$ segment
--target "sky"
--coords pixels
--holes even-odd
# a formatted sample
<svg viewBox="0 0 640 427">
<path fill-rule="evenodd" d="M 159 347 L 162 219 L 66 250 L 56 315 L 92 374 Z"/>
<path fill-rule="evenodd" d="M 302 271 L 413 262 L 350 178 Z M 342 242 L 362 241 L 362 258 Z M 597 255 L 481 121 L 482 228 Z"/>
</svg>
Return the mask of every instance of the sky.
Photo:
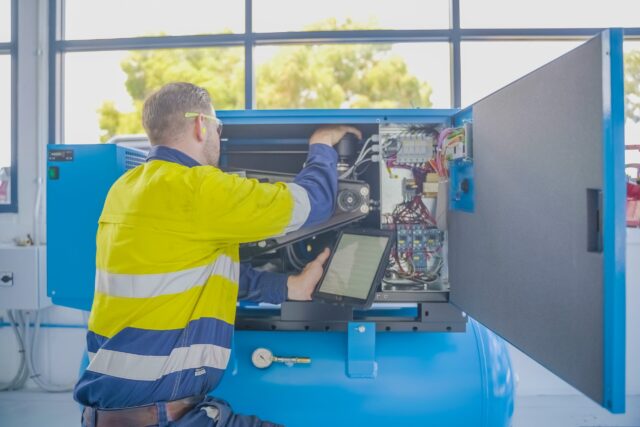
<svg viewBox="0 0 640 427">
<path fill-rule="evenodd" d="M 179 2 L 166 0 L 66 0 L 66 35 L 69 39 L 126 37 L 163 33 L 173 35 L 216 33 L 229 30 L 236 33 L 244 32 L 244 0 L 183 0 Z M 341 21 L 347 18 L 360 22 L 378 21 L 378 28 L 446 28 L 449 24 L 449 0 L 334 0 L 312 1 L 288 0 L 254 0 L 254 32 L 299 31 L 309 24 L 333 17 Z M 461 0 L 461 25 L 467 28 L 640 26 L 640 0 L 581 1 L 575 0 L 482 0 Z M 131 100 L 124 87 L 125 75 L 119 67 L 127 52 L 122 52 L 74 53 L 65 55 L 65 143 L 97 143 L 100 135 L 97 110 L 104 100 L 112 100 L 121 111 L 132 110 Z M 463 42 L 462 47 L 462 105 L 468 105 L 573 48 L 578 42 Z M 407 43 L 393 45 L 393 52 L 403 57 L 412 73 L 431 84 L 433 107 L 451 107 L 449 45 L 445 43 Z M 0 166 L 8 164 L 9 154 L 7 141 L 10 115 L 8 98 L 10 62 L 6 56 L 0 56 Z M 9 0 L 0 0 L 0 41 L 8 38 L 8 33 Z M 254 51 L 256 65 L 267 62 L 278 50 L 276 46 L 259 46 Z M 628 126 L 626 139 L 640 142 L 640 126 Z M 640 49 L 640 41 L 626 46 Z"/>
</svg>

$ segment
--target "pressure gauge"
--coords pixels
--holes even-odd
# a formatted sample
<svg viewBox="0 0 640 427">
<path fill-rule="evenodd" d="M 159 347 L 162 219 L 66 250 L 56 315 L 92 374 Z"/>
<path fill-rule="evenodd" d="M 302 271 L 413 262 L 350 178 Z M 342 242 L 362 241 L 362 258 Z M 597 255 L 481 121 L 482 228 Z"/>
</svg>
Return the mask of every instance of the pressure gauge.
<svg viewBox="0 0 640 427">
<path fill-rule="evenodd" d="M 265 348 L 257 348 L 252 355 L 252 362 L 255 367 L 261 369 L 267 368 L 272 364 L 273 360 L 273 355 L 271 351 Z"/>
</svg>

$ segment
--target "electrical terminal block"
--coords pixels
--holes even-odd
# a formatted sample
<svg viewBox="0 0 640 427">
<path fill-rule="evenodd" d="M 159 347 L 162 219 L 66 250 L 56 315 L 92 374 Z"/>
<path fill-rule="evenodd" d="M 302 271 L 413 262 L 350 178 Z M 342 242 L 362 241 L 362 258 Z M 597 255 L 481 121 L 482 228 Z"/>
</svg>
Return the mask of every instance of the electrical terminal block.
<svg viewBox="0 0 640 427">
<path fill-rule="evenodd" d="M 425 232 L 425 249 L 428 251 L 435 251 L 441 248 L 443 244 L 445 237 L 445 232 L 437 228 L 428 228 Z"/>
<path fill-rule="evenodd" d="M 454 143 L 447 148 L 447 160 L 453 160 L 472 157 L 472 124 L 469 122 L 465 122 L 463 126 L 462 139 Z"/>
<path fill-rule="evenodd" d="M 456 143 L 451 146 L 447 149 L 448 153 L 448 160 L 454 160 L 467 157 L 467 152 L 466 147 L 467 147 L 464 141 Z"/>
<path fill-rule="evenodd" d="M 426 229 L 423 224 L 414 224 L 412 231 L 412 241 L 413 251 L 415 252 L 426 251 L 426 240 L 427 236 Z"/>
<path fill-rule="evenodd" d="M 423 252 L 415 252 L 412 257 L 412 263 L 414 268 L 416 272 L 423 272 L 427 270 L 428 265 L 428 261 L 426 253 L 422 251 Z"/>
<path fill-rule="evenodd" d="M 407 225 L 403 224 L 398 224 L 396 227 L 396 234 L 397 238 L 396 242 L 397 248 L 398 253 L 404 253 L 410 250 L 412 246 L 411 244 L 412 238 L 411 227 Z"/>
<path fill-rule="evenodd" d="M 434 152 L 434 139 L 429 136 L 408 136 L 399 138 L 400 148 L 397 154 L 397 164 L 414 165 L 423 165 L 433 158 Z"/>
</svg>

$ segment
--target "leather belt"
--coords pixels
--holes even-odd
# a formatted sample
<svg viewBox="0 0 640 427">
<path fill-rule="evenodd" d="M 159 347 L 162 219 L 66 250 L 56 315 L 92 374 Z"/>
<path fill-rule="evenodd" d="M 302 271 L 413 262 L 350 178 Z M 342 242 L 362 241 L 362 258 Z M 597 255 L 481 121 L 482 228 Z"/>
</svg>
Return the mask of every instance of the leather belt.
<svg viewBox="0 0 640 427">
<path fill-rule="evenodd" d="M 177 421 L 203 400 L 203 396 L 196 396 L 168 402 L 162 402 L 150 405 L 138 407 L 118 409 L 100 409 L 85 407 L 83 414 L 84 425 L 88 427 L 142 427 L 159 425 L 160 419 L 160 406 L 163 405 L 166 409 L 166 421 Z"/>
</svg>

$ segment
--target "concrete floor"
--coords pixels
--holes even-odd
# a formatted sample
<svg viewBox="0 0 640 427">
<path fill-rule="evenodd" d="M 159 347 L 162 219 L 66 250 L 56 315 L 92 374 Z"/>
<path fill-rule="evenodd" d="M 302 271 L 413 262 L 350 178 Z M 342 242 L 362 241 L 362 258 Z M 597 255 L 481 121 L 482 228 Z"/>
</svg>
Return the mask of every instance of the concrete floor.
<svg viewBox="0 0 640 427">
<path fill-rule="evenodd" d="M 626 413 L 622 415 L 613 415 L 582 395 L 561 395 L 559 396 L 521 396 L 516 398 L 515 410 L 513 420 L 513 427 L 614 427 L 640 427 L 640 396 L 627 396 Z"/>
<path fill-rule="evenodd" d="M 562 396 L 522 396 L 517 399 L 513 427 L 640 427 L 640 396 L 629 396 L 627 402 L 627 413 L 623 415 L 611 415 L 583 396 Z M 79 409 L 69 393 L 52 394 L 33 391 L 20 391 L 18 392 L 0 392 L 0 427 L 70 427 L 79 425 Z"/>
</svg>

